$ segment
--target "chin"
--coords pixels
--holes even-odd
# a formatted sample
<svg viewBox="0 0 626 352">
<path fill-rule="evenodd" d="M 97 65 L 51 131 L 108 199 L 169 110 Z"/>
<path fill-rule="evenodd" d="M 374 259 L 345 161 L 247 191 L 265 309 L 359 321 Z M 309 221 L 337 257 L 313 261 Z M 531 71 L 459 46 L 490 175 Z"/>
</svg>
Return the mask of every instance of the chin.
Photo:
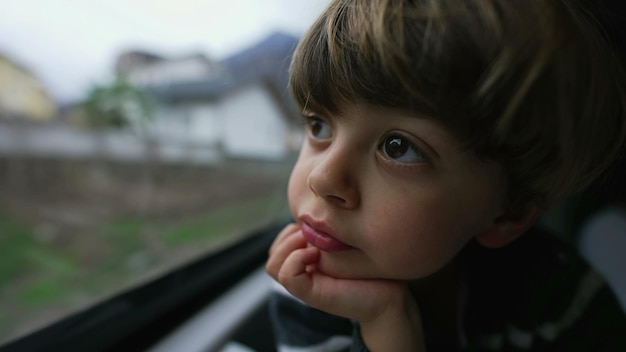
<svg viewBox="0 0 626 352">
<path fill-rule="evenodd" d="M 382 270 L 378 267 L 371 265 L 373 263 L 362 262 L 354 258 L 338 256 L 333 253 L 323 252 L 317 268 L 322 274 L 340 279 L 357 279 L 380 280 L 412 281 L 422 279 L 431 275 L 438 270 L 401 271 L 403 270 Z"/>
<path fill-rule="evenodd" d="M 368 270 L 368 266 L 355 260 L 350 260 L 350 258 L 337 258 L 332 254 L 323 252 L 317 269 L 322 273 L 329 276 L 340 279 L 390 279 L 371 270 Z"/>
<path fill-rule="evenodd" d="M 348 263 L 345 263 L 345 261 L 337 260 L 330 254 L 323 252 L 318 265 L 317 270 L 319 270 L 322 274 L 336 278 L 345 279 L 354 279 L 363 278 L 359 273 L 355 272 L 354 267 Z"/>
</svg>

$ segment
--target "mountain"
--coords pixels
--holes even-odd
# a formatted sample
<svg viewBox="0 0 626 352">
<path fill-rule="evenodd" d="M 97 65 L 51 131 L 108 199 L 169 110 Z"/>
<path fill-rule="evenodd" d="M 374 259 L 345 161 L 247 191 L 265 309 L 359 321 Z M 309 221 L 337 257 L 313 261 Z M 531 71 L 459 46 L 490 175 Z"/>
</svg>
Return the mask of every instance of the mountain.
<svg viewBox="0 0 626 352">
<path fill-rule="evenodd" d="M 275 32 L 259 42 L 247 48 L 236 54 L 224 59 L 221 63 L 226 69 L 239 79 L 264 78 L 272 85 L 280 95 L 287 95 L 288 71 L 292 56 L 299 39 L 291 35 L 281 32 Z"/>
</svg>

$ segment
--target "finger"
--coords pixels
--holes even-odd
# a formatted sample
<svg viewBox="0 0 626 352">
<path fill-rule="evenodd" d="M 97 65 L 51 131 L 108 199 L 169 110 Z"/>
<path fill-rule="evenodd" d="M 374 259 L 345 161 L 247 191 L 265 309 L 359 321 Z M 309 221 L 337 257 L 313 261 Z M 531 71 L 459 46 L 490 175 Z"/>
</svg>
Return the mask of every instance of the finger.
<svg viewBox="0 0 626 352">
<path fill-rule="evenodd" d="M 313 284 L 313 276 L 317 274 L 306 269 L 319 262 L 320 254 L 319 249 L 309 247 L 295 250 L 286 258 L 277 275 L 277 281 L 281 283 L 286 289 L 297 297 L 307 300 L 310 295 Z"/>
<path fill-rule="evenodd" d="M 284 227 L 274 240 L 269 250 L 269 251 L 270 256 L 275 249 L 281 243 L 288 237 L 299 230 L 299 225 L 292 223 Z"/>
<path fill-rule="evenodd" d="M 299 231 L 287 236 L 279 243 L 275 245 L 266 263 L 266 270 L 272 277 L 276 279 L 280 270 L 288 256 L 293 252 L 299 249 L 306 247 L 307 243 Z"/>
</svg>

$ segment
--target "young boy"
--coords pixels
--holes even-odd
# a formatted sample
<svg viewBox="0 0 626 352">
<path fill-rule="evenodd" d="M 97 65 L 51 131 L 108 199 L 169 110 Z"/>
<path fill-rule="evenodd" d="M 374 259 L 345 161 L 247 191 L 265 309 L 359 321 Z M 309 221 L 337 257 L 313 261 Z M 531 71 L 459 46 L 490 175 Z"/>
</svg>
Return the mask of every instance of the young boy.
<svg viewBox="0 0 626 352">
<path fill-rule="evenodd" d="M 270 303 L 280 351 L 495 351 L 626 351 L 626 319 L 604 281 L 567 246 L 532 226 L 542 209 L 567 192 L 579 190 L 601 173 L 618 154 L 626 136 L 625 76 L 585 0 L 514 1 L 504 0 L 353 0 L 333 0 L 301 40 L 291 66 L 290 88 L 304 115 L 306 137 L 289 182 L 289 202 L 295 221 L 279 234 L 270 250 L 267 270 L 290 294 L 276 294 Z"/>
</svg>

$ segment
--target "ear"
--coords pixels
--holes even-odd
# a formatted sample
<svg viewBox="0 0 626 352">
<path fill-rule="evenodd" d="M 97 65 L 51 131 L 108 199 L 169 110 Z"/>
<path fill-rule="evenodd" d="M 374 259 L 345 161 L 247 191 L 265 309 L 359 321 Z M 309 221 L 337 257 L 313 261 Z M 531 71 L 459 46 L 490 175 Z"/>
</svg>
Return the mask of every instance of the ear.
<svg viewBox="0 0 626 352">
<path fill-rule="evenodd" d="M 501 216 L 495 219 L 493 224 L 486 230 L 474 237 L 483 246 L 489 248 L 500 248 L 506 246 L 526 232 L 533 224 L 542 211 L 542 207 L 538 206 L 535 202 L 529 202 L 527 205 L 516 211 L 508 212 Z"/>
</svg>

